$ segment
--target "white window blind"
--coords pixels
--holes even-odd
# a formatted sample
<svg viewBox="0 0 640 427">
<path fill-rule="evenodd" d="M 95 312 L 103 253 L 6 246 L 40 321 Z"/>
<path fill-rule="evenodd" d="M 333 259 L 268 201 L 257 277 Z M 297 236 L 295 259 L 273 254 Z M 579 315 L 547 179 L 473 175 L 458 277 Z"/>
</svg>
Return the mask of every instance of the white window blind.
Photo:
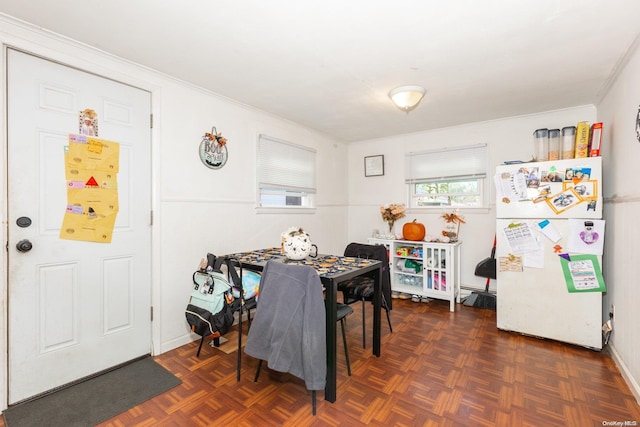
<svg viewBox="0 0 640 427">
<path fill-rule="evenodd" d="M 447 181 L 478 178 L 485 178 L 487 173 L 487 144 L 478 144 L 476 145 L 407 153 L 405 157 L 405 180 L 408 184 L 412 183 L 430 181 Z"/>
<path fill-rule="evenodd" d="M 267 189 L 274 189 L 296 191 L 310 193 L 316 193 L 316 168 L 315 161 L 316 151 L 312 149 L 276 139 L 265 135 L 260 135 L 258 143 L 258 162 L 259 186 L 261 191 Z"/>
</svg>

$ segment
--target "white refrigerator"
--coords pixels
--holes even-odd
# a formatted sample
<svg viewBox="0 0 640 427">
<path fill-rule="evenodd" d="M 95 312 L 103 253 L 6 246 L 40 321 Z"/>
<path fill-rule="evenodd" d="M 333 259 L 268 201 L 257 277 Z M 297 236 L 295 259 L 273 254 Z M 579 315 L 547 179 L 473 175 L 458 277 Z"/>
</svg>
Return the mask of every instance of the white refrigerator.
<svg viewBox="0 0 640 427">
<path fill-rule="evenodd" d="M 494 182 L 496 190 L 497 328 L 518 333 L 565 342 L 600 350 L 602 346 L 602 294 L 605 286 L 601 276 L 601 254 L 604 237 L 604 223 L 602 219 L 602 166 L 600 157 L 502 165 L 497 167 Z M 589 267 L 583 283 L 580 274 L 568 267 L 577 264 L 571 260 L 587 258 Z"/>
</svg>

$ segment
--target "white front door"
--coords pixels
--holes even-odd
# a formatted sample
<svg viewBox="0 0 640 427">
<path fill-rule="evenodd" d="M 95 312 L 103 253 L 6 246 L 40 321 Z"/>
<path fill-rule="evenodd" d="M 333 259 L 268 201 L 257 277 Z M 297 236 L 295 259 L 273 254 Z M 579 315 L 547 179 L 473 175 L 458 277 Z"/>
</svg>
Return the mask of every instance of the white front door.
<svg viewBox="0 0 640 427">
<path fill-rule="evenodd" d="M 7 56 L 8 172 L 8 250 L 9 404 L 14 403 L 151 352 L 151 230 L 150 221 L 151 199 L 151 166 L 150 93 L 130 86 L 10 49 Z M 64 165 L 64 150 L 69 134 L 79 132 L 79 112 L 86 107 L 98 112 L 98 137 L 120 143 L 119 172 L 117 176 L 119 209 L 111 243 L 98 243 L 59 239 L 67 198 Z M 23 252 L 16 247 L 23 241 Z"/>
</svg>

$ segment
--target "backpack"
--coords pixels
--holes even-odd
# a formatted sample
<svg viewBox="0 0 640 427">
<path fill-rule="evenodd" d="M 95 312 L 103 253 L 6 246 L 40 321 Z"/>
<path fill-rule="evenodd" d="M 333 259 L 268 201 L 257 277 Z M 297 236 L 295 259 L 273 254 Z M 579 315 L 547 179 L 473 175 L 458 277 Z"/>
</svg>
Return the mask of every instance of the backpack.
<svg viewBox="0 0 640 427">
<path fill-rule="evenodd" d="M 220 269 L 222 263 L 226 261 L 232 276 L 238 275 L 229 259 L 217 258 L 211 254 L 207 254 L 208 262 L 206 269 L 200 269 L 193 273 L 191 295 L 185 313 L 186 319 L 192 332 L 204 337 L 217 333 L 219 337 L 226 334 L 234 323 L 234 312 L 241 301 L 234 299 L 231 285 Z"/>
</svg>

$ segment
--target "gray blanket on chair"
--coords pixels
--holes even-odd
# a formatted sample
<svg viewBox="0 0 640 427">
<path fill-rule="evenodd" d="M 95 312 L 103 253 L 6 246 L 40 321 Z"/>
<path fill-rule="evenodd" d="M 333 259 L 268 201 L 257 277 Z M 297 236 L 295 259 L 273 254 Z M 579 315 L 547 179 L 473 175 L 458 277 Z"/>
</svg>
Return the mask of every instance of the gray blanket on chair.
<svg viewBox="0 0 640 427">
<path fill-rule="evenodd" d="M 282 372 L 287 372 L 304 380 L 308 390 L 321 390 L 325 388 L 327 368 L 326 359 L 326 315 L 321 281 L 315 270 L 309 266 L 288 265 L 275 261 L 269 261 L 263 271 L 259 289 L 257 309 L 249 331 L 245 353 L 256 358 L 267 361 L 269 368 Z"/>
</svg>

